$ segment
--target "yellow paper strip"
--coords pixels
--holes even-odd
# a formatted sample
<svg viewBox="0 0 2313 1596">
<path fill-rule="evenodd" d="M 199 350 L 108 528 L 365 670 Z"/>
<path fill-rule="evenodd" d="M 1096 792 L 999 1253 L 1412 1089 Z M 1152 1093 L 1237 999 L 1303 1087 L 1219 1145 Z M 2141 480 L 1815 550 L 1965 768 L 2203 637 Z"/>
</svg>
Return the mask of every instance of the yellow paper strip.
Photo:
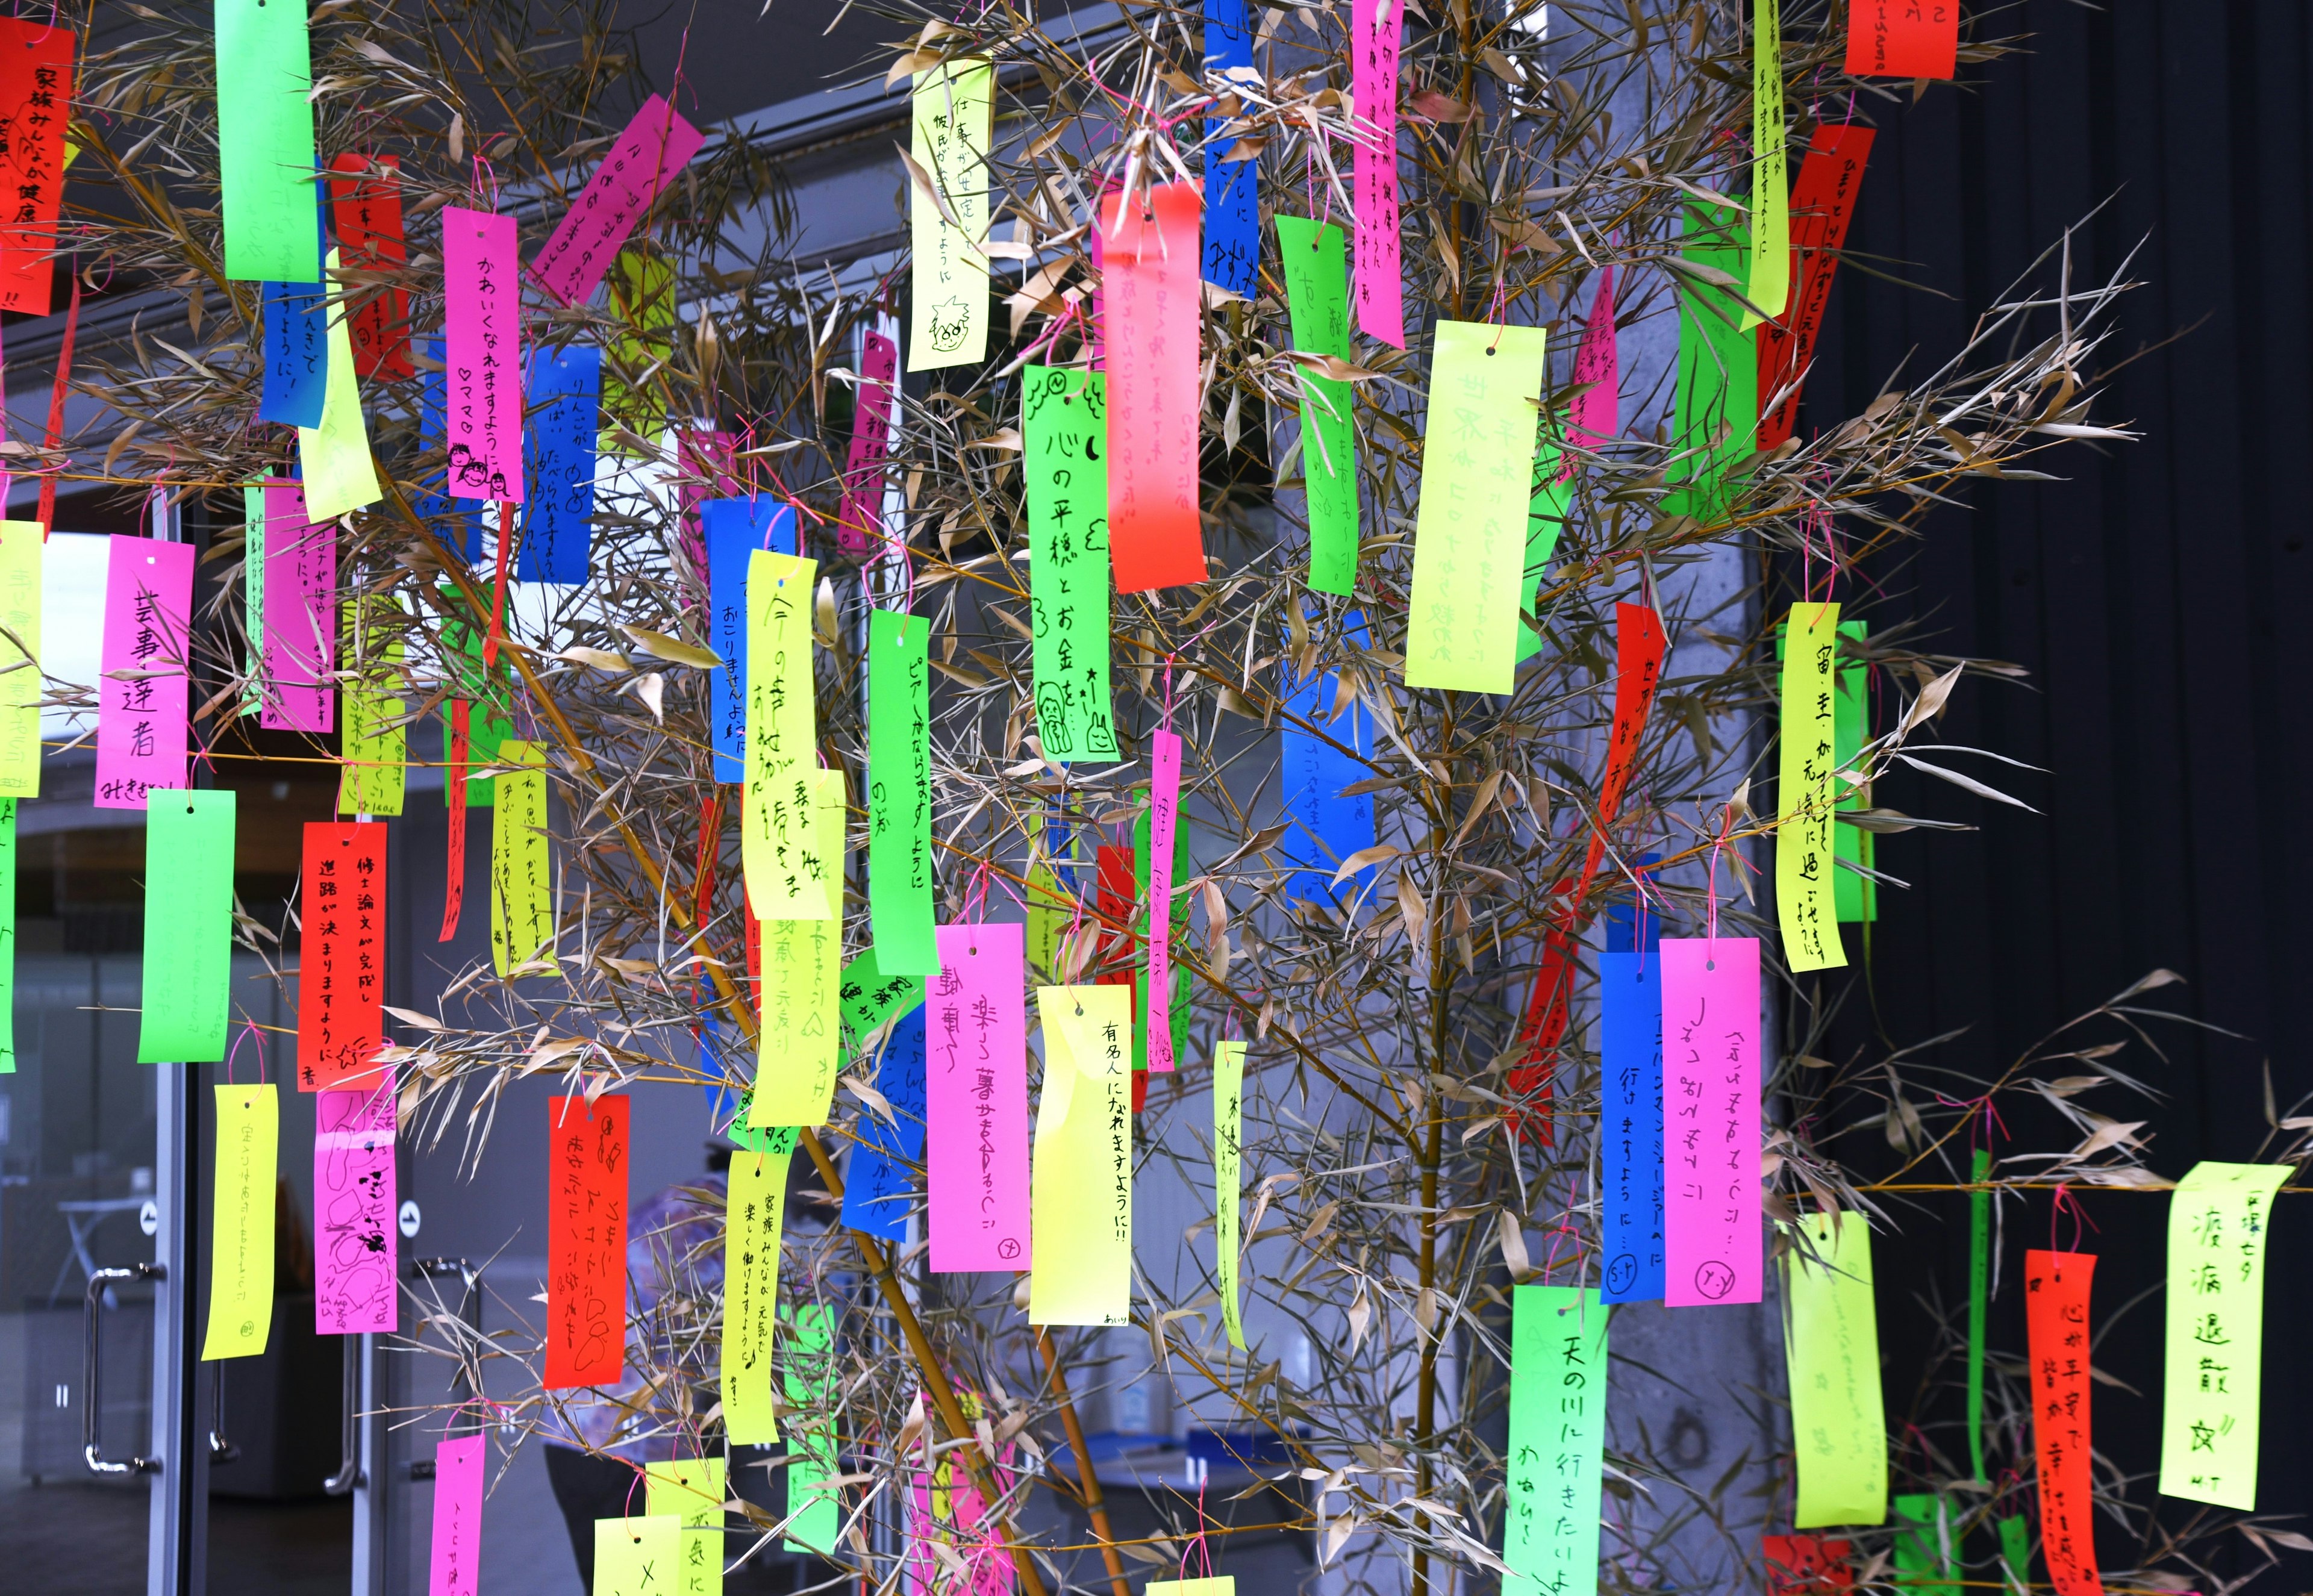
<svg viewBox="0 0 2313 1596">
<path fill-rule="evenodd" d="M 1837 1222 L 1818 1214 L 1801 1222 L 1824 1266 L 1803 1262 L 1794 1251 L 1782 1260 L 1790 1311 L 1785 1349 L 1798 1471 L 1795 1528 L 1883 1524 L 1887 1503 L 1886 1451 L 1869 1232 L 1861 1215 L 1850 1212 Z"/>
<path fill-rule="evenodd" d="M 2274 1193 L 2292 1171 L 2291 1166 L 2203 1162 L 2188 1172 L 2171 1195 L 2159 1491 L 2164 1495 L 2247 1512 L 2255 1509 L 2259 1445 L 2265 1265 Z"/>
<path fill-rule="evenodd" d="M 818 854 L 832 863 L 827 916 L 820 919 L 766 920 L 761 923 L 761 988 L 756 1075 L 748 1121 L 750 1127 L 822 1126 L 828 1122 L 842 1049 L 840 1008 L 842 966 L 841 899 L 848 817 L 844 775 L 836 769 L 805 772 L 812 789 Z"/>
<path fill-rule="evenodd" d="M 1239 1241 L 1241 1187 L 1242 1083 L 1246 1041 L 1227 1040 L 1218 1043 L 1214 1065 L 1215 1150 L 1218 1258 L 1225 1328 L 1231 1344 L 1240 1351 L 1245 1350 L 1239 1298 Z"/>
<path fill-rule="evenodd" d="M 1404 678 L 1409 686 L 1507 694 L 1514 688 L 1520 599 L 1546 342 L 1544 329 L 1444 321 L 1437 324 L 1407 627 Z"/>
<path fill-rule="evenodd" d="M 220 1084 L 214 1087 L 216 1129 L 208 1320 L 202 1355 L 204 1361 L 262 1355 L 268 1345 L 274 1295 L 276 1194 L 279 1117 L 277 1088 L 271 1083 Z"/>
<path fill-rule="evenodd" d="M 407 708 L 406 701 L 391 694 L 398 665 L 405 657 L 405 644 L 397 636 L 381 645 L 368 629 L 393 612 L 391 601 L 348 601 L 342 606 L 343 629 L 348 644 L 347 656 L 360 674 L 345 688 L 342 703 L 340 786 L 337 810 L 340 815 L 398 816 L 402 813 L 406 793 L 407 728 L 400 723 Z"/>
<path fill-rule="evenodd" d="M 820 854 L 814 820 L 812 774 L 816 765 L 812 622 L 816 562 L 759 549 L 751 556 L 745 588 L 748 622 L 745 783 L 742 813 L 743 870 L 749 900 L 761 921 L 826 918 L 831 862 Z"/>
<path fill-rule="evenodd" d="M 671 1596 L 681 1558 L 682 1520 L 675 1514 L 599 1519 L 594 1521 L 594 1563 L 591 1596 Z"/>
<path fill-rule="evenodd" d="M 328 331 L 328 372 L 321 425 L 316 429 L 299 429 L 299 457 L 303 469 L 308 521 L 318 524 L 377 502 L 381 495 L 364 423 L 345 304 L 340 302 L 331 312 Z M 339 267 L 339 252 L 333 249 L 328 256 L 327 269 L 334 275 Z"/>
<path fill-rule="evenodd" d="M 42 678 L 36 666 L 19 662 L 37 658 L 41 649 L 41 613 L 43 528 L 38 521 L 0 521 L 0 797 L 37 797 L 40 792 L 40 758 L 39 701 Z"/>
<path fill-rule="evenodd" d="M 1746 295 L 1763 315 L 1746 309 L 1740 318 L 1740 330 L 1747 332 L 1765 320 L 1781 317 L 1787 307 L 1790 283 L 1789 183 L 1778 0 L 1754 0 L 1754 106 L 1752 139 L 1755 154 L 1749 219 L 1749 269 Z"/>
<path fill-rule="evenodd" d="M 767 1151 L 742 1148 L 734 1153 L 727 1183 L 725 1250 L 725 1292 L 719 1372 L 725 1422 L 732 1444 L 769 1444 L 779 1439 L 773 1399 L 772 1352 L 786 1187 L 796 1133 L 787 1129 L 771 1134 Z"/>
<path fill-rule="evenodd" d="M 1037 996 L 1044 1048 L 1043 1089 L 1036 1122 L 1032 1178 L 1032 1225 L 1034 1241 L 1028 1318 L 1033 1325 L 1122 1325 L 1129 1322 L 1131 1253 L 1131 1162 L 1130 1062 L 1133 1049 L 1130 986 L 1040 987 Z"/>
<path fill-rule="evenodd" d="M 509 739 L 500 746 L 492 841 L 491 941 L 494 970 L 502 979 L 515 972 L 538 974 L 555 968 L 556 920 L 548 837 L 548 802 L 543 750 L 527 741 Z"/>
<path fill-rule="evenodd" d="M 1835 712 L 1834 697 L 1839 605 L 1802 602 L 1793 606 L 1786 625 L 1781 684 L 1781 754 L 1778 790 L 1780 810 L 1776 846 L 1776 893 L 1787 968 L 1795 972 L 1844 967 L 1847 961 L 1837 925 L 1833 837 L 1835 807 Z"/>
<path fill-rule="evenodd" d="M 979 364 L 985 356 L 989 294 L 988 261 L 980 250 L 988 232 L 989 209 L 986 162 L 991 133 L 992 68 L 985 60 L 960 59 L 917 74 L 912 98 L 911 157 L 937 196 L 911 177 L 910 204 L 912 262 L 908 370 L 915 372 Z"/>
<path fill-rule="evenodd" d="M 646 1515 L 653 1518 L 673 1516 L 682 1522 L 680 1580 L 668 1591 L 668 1596 L 718 1596 L 723 1589 L 726 1465 L 723 1458 L 693 1458 L 646 1464 Z"/>
</svg>

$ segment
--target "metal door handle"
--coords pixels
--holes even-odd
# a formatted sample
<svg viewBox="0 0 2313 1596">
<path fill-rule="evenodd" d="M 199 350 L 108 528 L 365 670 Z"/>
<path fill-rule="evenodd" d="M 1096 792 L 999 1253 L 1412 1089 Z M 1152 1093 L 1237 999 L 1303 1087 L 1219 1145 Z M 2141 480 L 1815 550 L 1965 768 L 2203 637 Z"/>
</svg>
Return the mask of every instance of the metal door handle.
<svg viewBox="0 0 2313 1596">
<path fill-rule="evenodd" d="M 212 1467 L 232 1463 L 242 1455 L 238 1446 L 230 1441 L 225 1430 L 223 1410 L 224 1359 L 212 1363 L 211 1400 L 212 1422 L 207 1439 Z"/>
<path fill-rule="evenodd" d="M 322 1488 L 331 1496 L 344 1496 L 365 1483 L 359 1459 L 358 1397 L 360 1335 L 348 1333 L 342 1337 L 344 1344 L 343 1397 L 341 1424 L 341 1466 L 338 1472 L 324 1480 Z"/>
<path fill-rule="evenodd" d="M 136 1455 L 122 1461 L 101 1458 L 100 1437 L 102 1307 L 101 1298 L 111 1283 L 143 1279 L 160 1280 L 167 1278 L 165 1266 L 154 1262 L 141 1262 L 128 1267 L 109 1267 L 94 1270 L 89 1276 L 84 1298 L 84 1459 L 91 1472 L 101 1475 L 129 1475 L 162 1471 L 162 1460 Z"/>
</svg>

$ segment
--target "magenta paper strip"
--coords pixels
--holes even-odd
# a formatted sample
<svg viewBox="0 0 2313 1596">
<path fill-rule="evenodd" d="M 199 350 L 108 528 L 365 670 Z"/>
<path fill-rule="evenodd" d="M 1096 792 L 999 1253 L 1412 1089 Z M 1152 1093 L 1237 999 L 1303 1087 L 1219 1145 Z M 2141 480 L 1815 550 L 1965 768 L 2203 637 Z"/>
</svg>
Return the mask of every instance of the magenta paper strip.
<svg viewBox="0 0 2313 1596">
<path fill-rule="evenodd" d="M 926 1025 L 928 1219 L 932 1271 L 1025 1271 L 1032 1264 L 1024 993 L 1026 982 L 1025 927 L 1016 923 L 940 925 L 935 931 L 940 969 L 928 982 Z"/>
<path fill-rule="evenodd" d="M 862 554 L 883 537 L 881 510 L 884 489 L 884 467 L 889 452 L 893 383 L 897 367 L 897 346 L 893 339 L 871 329 L 865 334 L 861 377 L 857 389 L 854 430 L 847 459 L 844 495 L 839 515 L 842 552 Z"/>
<path fill-rule="evenodd" d="M 734 475 L 738 442 L 734 434 L 716 430 L 684 428 L 677 431 L 679 535 L 681 548 L 696 574 L 697 613 L 704 619 L 708 613 L 708 567 L 699 506 L 708 498 L 743 495 L 748 489 Z"/>
<path fill-rule="evenodd" d="M 1352 89 L 1355 116 L 1360 126 L 1352 149 L 1356 208 L 1356 300 L 1359 329 L 1366 335 L 1399 348 L 1404 347 L 1399 206 L 1397 97 L 1403 0 L 1355 0 L 1352 9 Z"/>
<path fill-rule="evenodd" d="M 303 483 L 291 479 L 268 479 L 262 484 L 265 522 L 263 643 L 264 678 L 259 723 L 265 728 L 318 732 L 333 731 L 335 697 L 330 677 L 335 669 L 339 609 L 334 597 L 337 556 L 334 523 L 308 524 Z"/>
<path fill-rule="evenodd" d="M 428 1596 L 478 1596 L 479 1537 L 486 1458 L 486 1437 L 477 1434 L 437 1443 L 430 1573 Z"/>
<path fill-rule="evenodd" d="M 398 1329 L 395 1147 L 395 1088 L 391 1066 L 383 1066 L 383 1079 L 356 1089 L 322 1091 L 316 1095 L 314 1184 L 317 1334 L 391 1333 Z"/>
<path fill-rule="evenodd" d="M 1130 593 L 1206 581 L 1199 510 L 1199 468 L 1201 197 L 1196 182 L 1178 182 L 1156 188 L 1144 197 L 1111 194 L 1101 204 L 1109 413 L 1107 426 L 1110 557 L 1117 592 Z"/>
<path fill-rule="evenodd" d="M 192 545 L 115 536 L 110 543 L 102 637 L 94 807 L 144 810 L 150 789 L 186 787 L 189 692 L 185 669 L 194 559 Z"/>
<path fill-rule="evenodd" d="M 445 285 L 446 428 L 449 495 L 456 498 L 521 503 L 524 498 L 522 451 L 523 382 L 520 342 L 520 296 L 516 223 L 512 217 L 448 206 L 442 211 L 444 276 Z"/>
<path fill-rule="evenodd" d="M 1758 943 L 1752 938 L 1662 939 L 1666 1284 L 1666 1305 L 1677 1307 L 1761 1302 L 1763 1255 L 1760 1171 L 1762 1131 L 1759 1036 L 1762 1014 Z"/>
<path fill-rule="evenodd" d="M 1592 450 L 1614 437 L 1620 429 L 1618 336 L 1614 321 L 1614 268 L 1609 265 L 1600 272 L 1587 323 L 1575 358 L 1574 382 L 1593 384 L 1573 400 L 1570 420 L 1570 442 Z M 1570 461 L 1561 475 L 1571 474 Z"/>
<path fill-rule="evenodd" d="M 1171 997 L 1170 943 L 1175 835 L 1182 759 L 1182 739 L 1167 729 L 1158 729 L 1152 737 L 1149 889 L 1147 976 L 1148 1012 L 1139 1021 L 1146 1026 L 1148 1068 L 1152 1071 L 1172 1071 L 1175 1066 L 1169 1015 Z"/>
<path fill-rule="evenodd" d="M 547 290 L 574 307 L 589 298 L 631 232 L 673 177 L 697 153 L 704 137 L 661 96 L 654 93 L 628 125 L 546 243 L 531 262 L 530 272 Z"/>
<path fill-rule="evenodd" d="M 1008 1596 L 1016 1587 L 1016 1571 L 1010 1550 L 988 1522 L 985 1501 L 952 1452 L 940 1458 L 934 1475 L 913 1474 L 904 1537 L 911 1587 L 918 1592 L 951 1591 L 957 1596 Z M 952 1581 L 932 1544 L 945 1544 L 964 1565 L 966 1579 Z M 1000 1453 L 996 1485 L 1000 1491 L 1008 1488 L 1012 1480 L 1013 1451 L 1007 1447 Z"/>
</svg>

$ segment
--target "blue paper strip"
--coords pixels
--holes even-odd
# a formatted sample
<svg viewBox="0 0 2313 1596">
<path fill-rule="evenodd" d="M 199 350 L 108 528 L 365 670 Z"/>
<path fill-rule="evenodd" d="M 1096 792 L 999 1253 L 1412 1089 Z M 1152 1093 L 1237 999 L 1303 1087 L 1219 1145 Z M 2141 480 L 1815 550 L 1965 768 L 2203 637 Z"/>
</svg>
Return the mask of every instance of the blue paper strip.
<svg viewBox="0 0 2313 1596">
<path fill-rule="evenodd" d="M 1665 1291 L 1661 987 L 1662 960 L 1658 952 L 1610 951 L 1600 955 L 1602 1084 L 1600 1170 L 1602 1208 L 1603 1301 L 1619 1303 L 1659 1299 Z"/>
<path fill-rule="evenodd" d="M 260 284 L 264 372 L 258 417 L 262 421 L 313 429 L 321 425 L 327 387 L 327 311 L 323 290 L 319 284 L 266 283 Z"/>
<path fill-rule="evenodd" d="M 917 1188 L 915 1167 L 922 1163 L 926 1137 L 926 1010 L 920 1004 L 892 1025 L 873 1084 L 888 1101 L 899 1123 L 895 1126 L 867 1111 L 861 1115 L 857 1134 L 858 1140 L 849 1166 L 840 1223 L 844 1226 L 883 1240 L 903 1241 Z"/>
<path fill-rule="evenodd" d="M 444 536 L 444 543 L 461 551 L 469 565 L 479 564 L 482 557 L 482 530 L 478 505 L 451 499 L 444 492 L 448 473 L 445 463 L 421 479 L 411 502 L 414 514 L 440 531 L 445 522 L 452 523 Z M 422 353 L 435 364 L 420 374 L 420 450 L 425 452 L 446 452 L 446 373 L 442 368 L 444 359 L 444 340 L 438 338 L 418 340 Z"/>
<path fill-rule="evenodd" d="M 1334 677 L 1326 674 L 1298 685 L 1287 693 L 1284 707 L 1288 716 L 1325 729 L 1323 737 L 1288 723 L 1280 727 L 1280 801 L 1282 815 L 1295 821 L 1278 848 L 1292 867 L 1287 881 L 1288 897 L 1319 904 L 1334 902 L 1336 893 L 1353 895 L 1367 872 L 1333 885 L 1332 879 L 1343 860 L 1376 844 L 1375 803 L 1370 793 L 1344 797 L 1341 791 L 1375 774 L 1363 761 L 1371 752 L 1371 726 L 1362 705 L 1352 705 L 1330 722 L 1324 717 L 1335 701 Z M 1350 638 L 1363 643 L 1367 627 L 1361 615 L 1352 612 L 1344 629 Z"/>
<path fill-rule="evenodd" d="M 518 579 L 577 585 L 588 578 L 601 388 L 601 352 L 593 346 L 571 346 L 557 350 L 539 350 L 533 355 L 526 399 L 529 414 L 525 466 L 528 492 L 517 569 Z"/>
<path fill-rule="evenodd" d="M 1207 118 L 1204 130 L 1206 140 L 1202 262 L 1202 279 L 1251 300 L 1255 295 L 1260 256 L 1258 162 L 1227 162 L 1218 158 L 1230 144 L 1220 133 L 1226 119 Z M 1244 0 L 1204 0 L 1205 65 L 1208 75 L 1233 66 L 1253 66 Z"/>
<path fill-rule="evenodd" d="M 724 662 L 710 677 L 710 712 L 715 781 L 734 784 L 744 781 L 746 649 L 745 581 L 750 557 L 757 548 L 795 555 L 795 513 L 792 506 L 764 495 L 747 497 L 707 500 L 699 505 L 699 525 L 707 553 L 709 606 L 708 645 Z"/>
<path fill-rule="evenodd" d="M 1659 905 L 1642 905 L 1619 899 L 1607 905 L 1604 912 L 1605 951 L 1612 952 L 1654 951 L 1658 948 L 1662 934 L 1662 916 Z M 1649 853 L 1636 855 L 1628 862 L 1639 870 L 1660 863 L 1659 854 Z"/>
</svg>

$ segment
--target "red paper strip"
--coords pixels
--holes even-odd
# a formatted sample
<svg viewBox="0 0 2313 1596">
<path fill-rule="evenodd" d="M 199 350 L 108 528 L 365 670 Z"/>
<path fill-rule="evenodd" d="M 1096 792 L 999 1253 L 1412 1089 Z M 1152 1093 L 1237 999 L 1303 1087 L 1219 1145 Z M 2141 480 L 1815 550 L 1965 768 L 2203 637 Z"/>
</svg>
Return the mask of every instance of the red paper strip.
<svg viewBox="0 0 2313 1596">
<path fill-rule="evenodd" d="M 879 332 L 869 330 L 865 335 L 862 370 L 857 390 L 854 427 L 845 469 L 845 491 L 839 514 L 841 552 L 855 555 L 866 553 L 883 535 L 881 511 L 884 488 L 884 469 L 890 446 L 890 420 L 897 362 L 897 344 Z"/>
<path fill-rule="evenodd" d="M 1095 850 L 1096 877 L 1095 916 L 1101 926 L 1097 961 L 1103 972 L 1095 978 L 1095 984 L 1124 986 L 1133 989 L 1135 1024 L 1141 1024 L 1139 1001 L 1140 986 L 1135 956 L 1139 941 L 1131 927 L 1133 905 L 1137 893 L 1137 849 L 1127 846 L 1102 845 Z M 1132 1109 L 1137 1113 L 1144 1107 L 1148 1076 L 1144 1068 L 1132 1072 Z"/>
<path fill-rule="evenodd" d="M 0 18 L 0 149 L 5 149 L 10 211 L 0 226 L 0 309 L 36 316 L 50 311 L 59 207 L 65 171 L 64 145 L 73 81 L 75 30 L 21 18 Z"/>
<path fill-rule="evenodd" d="M 66 402 L 71 373 L 81 301 L 81 281 L 77 270 L 73 275 L 68 310 L 59 347 L 44 434 L 45 448 L 52 453 L 61 447 Z M 53 469 L 42 471 L 37 518 L 44 528 L 43 539 L 54 530 L 54 512 L 58 472 Z"/>
<path fill-rule="evenodd" d="M 1854 1573 L 1848 1561 L 1852 1544 L 1845 1539 L 1825 1539 L 1810 1535 L 1763 1536 L 1769 1596 L 1830 1596 L 1854 1589 Z"/>
<path fill-rule="evenodd" d="M 1359 0 L 1352 8 L 1351 62 L 1354 111 L 1359 124 L 1352 155 L 1356 212 L 1355 250 L 1357 267 L 1354 288 L 1359 329 L 1368 336 L 1401 349 L 1404 347 L 1400 199 L 1398 172 L 1398 97 L 1403 28 L 1403 0 Z"/>
<path fill-rule="evenodd" d="M 1761 420 L 1756 447 L 1769 451 L 1793 435 L 1800 390 L 1819 330 L 1875 131 L 1852 124 L 1819 126 L 1801 168 L 1790 203 L 1793 292 L 1785 316 L 1758 327 L 1758 402 L 1769 404 L 1788 382 L 1793 384 L 1788 396 Z"/>
<path fill-rule="evenodd" d="M 591 295 L 631 232 L 671 180 L 699 150 L 704 137 L 662 97 L 654 93 L 629 123 L 545 245 L 530 262 L 530 271 L 541 285 L 568 305 L 578 305 Z"/>
<path fill-rule="evenodd" d="M 2031 1250 L 2026 1255 L 2027 1341 L 2035 1440 L 2038 1468 L 2044 1557 L 2059 1596 L 2103 1596 L 2094 1543 L 2091 1453 L 2089 1298 L 2096 1258 L 2090 1254 Z"/>
<path fill-rule="evenodd" d="M 465 868 L 468 770 L 470 758 L 471 703 L 459 698 L 451 703 L 451 728 L 446 781 L 448 810 L 444 913 L 438 941 L 445 943 L 454 938 L 462 912 Z"/>
<path fill-rule="evenodd" d="M 1207 581 L 1199 514 L 1199 370 L 1200 320 L 1200 191 L 1193 182 L 1156 187 L 1143 201 L 1113 194 L 1100 206 L 1105 267 L 1103 283 L 1107 329 L 1110 552 L 1116 591 L 1128 593 Z"/>
<path fill-rule="evenodd" d="M 389 270 L 407 264 L 407 249 L 400 189 L 399 157 L 389 154 L 370 157 L 347 151 L 333 161 L 332 171 L 351 175 L 330 178 L 333 216 L 344 267 L 374 271 Z M 379 376 L 405 379 L 415 374 L 409 350 L 408 291 L 397 285 L 377 292 L 354 312 L 349 325 L 356 376 L 365 381 Z"/>
<path fill-rule="evenodd" d="M 377 822 L 314 822 L 304 825 L 301 910 L 303 933 L 300 960 L 296 1064 L 299 1090 L 312 1092 L 365 1076 L 384 1043 L 381 1012 L 385 942 L 385 824 Z"/>
<path fill-rule="evenodd" d="M 1959 12 L 1958 0 L 1851 0 L 1845 70 L 1851 75 L 1950 80 L 1955 75 Z"/>
<path fill-rule="evenodd" d="M 590 1106 L 583 1096 L 550 1098 L 550 1173 L 548 1333 L 543 1385 L 548 1389 L 617 1385 L 624 1373 L 628 1197 L 627 1179 L 629 1098 L 604 1094 Z"/>
</svg>

